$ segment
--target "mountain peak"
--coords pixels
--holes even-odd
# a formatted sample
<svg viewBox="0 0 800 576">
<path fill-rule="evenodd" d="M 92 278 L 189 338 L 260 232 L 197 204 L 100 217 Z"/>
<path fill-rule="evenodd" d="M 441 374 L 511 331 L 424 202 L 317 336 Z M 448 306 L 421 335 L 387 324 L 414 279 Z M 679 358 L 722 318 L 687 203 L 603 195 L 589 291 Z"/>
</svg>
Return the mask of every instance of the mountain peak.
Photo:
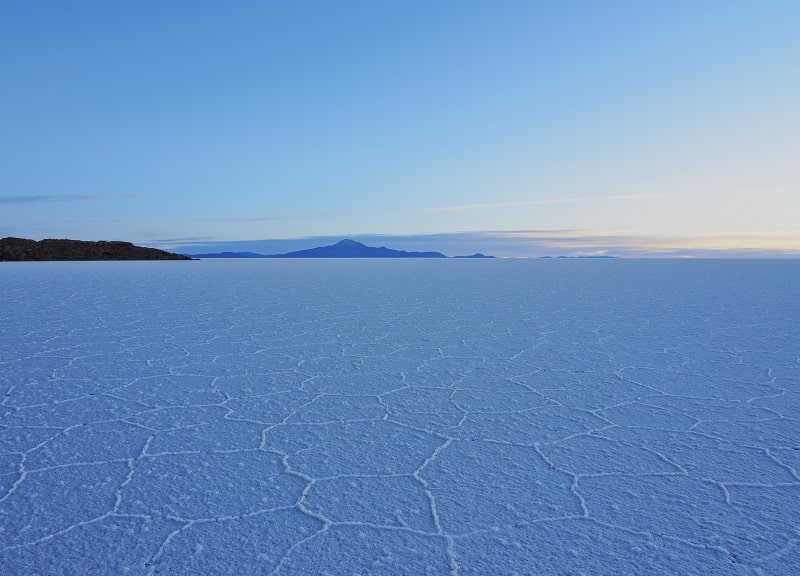
<svg viewBox="0 0 800 576">
<path fill-rule="evenodd" d="M 286 253 L 266 256 L 270 258 L 447 258 L 444 254 L 436 252 L 408 252 L 400 250 L 394 250 L 384 247 L 374 248 L 350 239 L 344 239 L 332 245 Z"/>
</svg>

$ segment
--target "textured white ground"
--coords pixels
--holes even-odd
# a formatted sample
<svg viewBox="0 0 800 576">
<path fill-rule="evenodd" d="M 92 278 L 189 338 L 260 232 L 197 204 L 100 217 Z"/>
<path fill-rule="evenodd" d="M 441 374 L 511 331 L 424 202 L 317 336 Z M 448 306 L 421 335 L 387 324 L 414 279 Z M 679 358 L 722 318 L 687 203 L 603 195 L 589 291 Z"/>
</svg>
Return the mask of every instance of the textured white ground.
<svg viewBox="0 0 800 576">
<path fill-rule="evenodd" d="M 114 263 L 2 263 L 0 272 L 0 566 L 7 575 L 103 574 L 699 574 L 800 574 L 800 261 L 423 261 L 329 260 Z"/>
</svg>

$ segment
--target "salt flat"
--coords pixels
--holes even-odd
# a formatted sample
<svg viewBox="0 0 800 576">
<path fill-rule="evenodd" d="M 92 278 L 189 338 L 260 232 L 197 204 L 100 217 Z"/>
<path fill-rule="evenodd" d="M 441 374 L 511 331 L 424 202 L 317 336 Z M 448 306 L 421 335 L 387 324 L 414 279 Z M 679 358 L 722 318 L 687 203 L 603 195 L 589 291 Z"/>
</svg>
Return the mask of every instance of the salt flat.
<svg viewBox="0 0 800 576">
<path fill-rule="evenodd" d="M 543 260 L 533 261 L 238 260 L 193 262 L 11 263 L 0 264 L 0 562 L 4 574 L 775 574 L 800 572 L 800 261 Z"/>
</svg>

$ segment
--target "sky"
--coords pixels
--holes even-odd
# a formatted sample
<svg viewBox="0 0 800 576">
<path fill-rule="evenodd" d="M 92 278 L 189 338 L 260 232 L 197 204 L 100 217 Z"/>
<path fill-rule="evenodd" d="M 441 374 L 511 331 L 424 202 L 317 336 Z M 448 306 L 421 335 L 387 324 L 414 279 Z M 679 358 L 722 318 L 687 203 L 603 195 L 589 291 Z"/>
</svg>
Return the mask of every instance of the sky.
<svg viewBox="0 0 800 576">
<path fill-rule="evenodd" d="M 450 255 L 480 251 L 502 256 L 581 255 L 658 256 L 800 256 L 800 3 L 794 0 L 546 1 L 207 1 L 3 1 L 0 10 L 0 236 L 120 240 L 187 252 L 286 247 L 297 249 L 347 237 L 403 249 L 441 250 Z"/>
</svg>

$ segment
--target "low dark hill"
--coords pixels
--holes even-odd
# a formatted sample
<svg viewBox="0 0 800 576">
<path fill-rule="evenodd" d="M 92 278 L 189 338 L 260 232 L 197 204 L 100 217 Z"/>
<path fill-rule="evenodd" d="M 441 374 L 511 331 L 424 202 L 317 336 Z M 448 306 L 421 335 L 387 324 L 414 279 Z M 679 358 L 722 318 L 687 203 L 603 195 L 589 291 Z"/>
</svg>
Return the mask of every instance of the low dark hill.
<svg viewBox="0 0 800 576">
<path fill-rule="evenodd" d="M 0 261 L 78 261 L 111 260 L 192 260 L 186 256 L 152 248 L 140 247 L 128 242 L 112 241 L 84 241 L 64 239 L 47 239 L 38 241 L 9 237 L 0 239 Z"/>
<path fill-rule="evenodd" d="M 382 247 L 371 247 L 350 239 L 345 239 L 333 245 L 280 254 L 264 256 L 268 258 L 447 258 L 444 254 L 437 252 L 410 252 Z"/>
</svg>

